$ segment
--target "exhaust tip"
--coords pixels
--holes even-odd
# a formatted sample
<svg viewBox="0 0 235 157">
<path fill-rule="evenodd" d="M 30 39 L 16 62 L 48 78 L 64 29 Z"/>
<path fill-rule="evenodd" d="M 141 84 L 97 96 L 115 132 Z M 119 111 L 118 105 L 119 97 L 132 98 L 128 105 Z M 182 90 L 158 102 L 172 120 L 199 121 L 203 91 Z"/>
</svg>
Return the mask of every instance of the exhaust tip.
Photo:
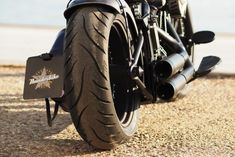
<svg viewBox="0 0 235 157">
<path fill-rule="evenodd" d="M 156 66 L 155 71 L 157 76 L 163 79 L 167 79 L 168 78 L 172 75 L 172 69 L 173 71 L 172 67 L 173 66 L 169 63 L 165 61 L 163 61 L 159 62 Z"/>
<path fill-rule="evenodd" d="M 184 52 L 184 51 L 179 54 L 175 53 L 165 58 L 157 63 L 155 69 L 156 74 L 159 78 L 166 79 L 170 78 L 171 77 L 180 71 L 184 66 L 188 56 L 184 57 L 186 53 L 187 56 L 187 52 Z"/>
<path fill-rule="evenodd" d="M 169 100 L 173 98 L 174 98 L 175 92 L 175 90 L 173 86 L 169 83 L 163 83 L 165 84 L 161 84 L 157 89 L 157 94 L 159 98 L 165 100 Z"/>
</svg>

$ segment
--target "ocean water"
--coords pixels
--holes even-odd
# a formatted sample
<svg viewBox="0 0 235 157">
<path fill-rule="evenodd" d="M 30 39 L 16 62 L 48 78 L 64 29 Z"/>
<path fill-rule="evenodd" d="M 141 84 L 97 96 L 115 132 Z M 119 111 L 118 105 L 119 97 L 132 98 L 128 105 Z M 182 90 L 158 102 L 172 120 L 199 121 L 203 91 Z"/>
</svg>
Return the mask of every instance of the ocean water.
<svg viewBox="0 0 235 157">
<path fill-rule="evenodd" d="M 52 26 L 65 26 L 65 20 L 63 16 L 63 13 L 66 7 L 68 0 L 50 0 L 46 1 L 38 0 L 0 0 L 0 23 L 9 24 L 37 25 Z M 235 33 L 235 10 L 234 12 L 235 4 L 235 0 L 227 0 L 223 1 L 219 0 L 188 0 L 190 4 L 192 12 L 193 19 L 193 23 L 196 30 L 212 30 L 216 32 Z"/>
</svg>

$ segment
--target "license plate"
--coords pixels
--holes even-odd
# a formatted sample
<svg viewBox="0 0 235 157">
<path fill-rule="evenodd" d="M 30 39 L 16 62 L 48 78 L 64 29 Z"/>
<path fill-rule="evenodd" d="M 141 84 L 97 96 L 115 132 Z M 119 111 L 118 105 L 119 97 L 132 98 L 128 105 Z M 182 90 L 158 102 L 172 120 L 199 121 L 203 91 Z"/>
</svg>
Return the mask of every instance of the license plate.
<svg viewBox="0 0 235 157">
<path fill-rule="evenodd" d="M 46 59 L 41 56 L 34 56 L 36 57 L 31 57 L 27 59 L 25 78 L 24 91 L 23 98 L 26 99 L 50 98 L 57 98 L 62 97 L 63 92 L 64 78 L 64 60 L 63 56 L 54 56 Z"/>
</svg>

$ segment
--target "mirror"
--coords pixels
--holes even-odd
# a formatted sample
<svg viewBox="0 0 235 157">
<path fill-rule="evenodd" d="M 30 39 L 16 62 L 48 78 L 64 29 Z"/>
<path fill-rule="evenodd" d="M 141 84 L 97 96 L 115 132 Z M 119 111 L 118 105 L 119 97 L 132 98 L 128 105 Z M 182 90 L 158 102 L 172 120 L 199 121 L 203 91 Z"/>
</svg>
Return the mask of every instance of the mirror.
<svg viewBox="0 0 235 157">
<path fill-rule="evenodd" d="M 202 44 L 209 43 L 213 41 L 214 41 L 215 37 L 215 36 L 214 32 L 208 31 L 199 31 L 201 32 L 197 32 L 193 34 L 192 39 L 193 43 L 198 44 Z"/>
</svg>

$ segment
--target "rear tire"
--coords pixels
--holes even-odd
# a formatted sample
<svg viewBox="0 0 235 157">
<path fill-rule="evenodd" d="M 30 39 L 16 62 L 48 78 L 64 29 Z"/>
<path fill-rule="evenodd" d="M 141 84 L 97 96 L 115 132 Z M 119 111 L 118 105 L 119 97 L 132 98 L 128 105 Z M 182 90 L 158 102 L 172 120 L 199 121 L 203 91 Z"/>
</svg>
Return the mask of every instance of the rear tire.
<svg viewBox="0 0 235 157">
<path fill-rule="evenodd" d="M 117 145 L 123 143 L 135 133 L 137 125 L 139 102 L 139 94 L 133 89 L 134 85 L 127 75 L 118 78 L 110 76 L 119 75 L 110 66 L 114 64 L 118 67 L 123 67 L 124 69 L 128 67 L 128 49 L 125 23 L 122 15 L 113 13 L 113 11 L 101 6 L 82 7 L 73 13 L 68 22 L 66 31 L 65 44 L 65 95 L 69 105 L 72 120 L 77 130 L 83 139 L 91 145 L 100 149 L 112 149 Z"/>
</svg>

